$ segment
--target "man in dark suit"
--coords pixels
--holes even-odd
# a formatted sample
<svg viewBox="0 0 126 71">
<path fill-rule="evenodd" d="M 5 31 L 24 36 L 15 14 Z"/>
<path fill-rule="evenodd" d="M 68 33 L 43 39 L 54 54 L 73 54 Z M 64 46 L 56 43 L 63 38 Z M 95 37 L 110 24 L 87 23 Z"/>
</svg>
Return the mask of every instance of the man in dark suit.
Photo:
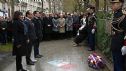
<svg viewBox="0 0 126 71">
<path fill-rule="evenodd" d="M 33 62 L 30 58 L 33 45 L 33 44 L 37 37 L 36 36 L 34 24 L 33 24 L 31 19 L 33 18 L 33 15 L 31 11 L 27 11 L 26 14 L 25 24 L 27 25 L 28 29 L 28 34 L 29 42 L 27 48 L 28 46 L 28 55 L 26 57 L 26 61 L 28 65 L 34 65 L 34 60 Z"/>
<path fill-rule="evenodd" d="M 42 26 L 41 22 L 40 15 L 39 11 L 34 11 L 33 14 L 34 14 L 34 18 L 32 20 L 33 24 L 34 22 L 35 31 L 37 38 L 34 42 L 34 54 L 35 58 L 41 58 L 42 56 L 41 54 L 40 56 L 39 49 L 39 45 L 43 35 L 42 34 Z"/>
<path fill-rule="evenodd" d="M 28 49 L 28 55 L 26 57 L 26 61 L 28 65 L 34 65 L 34 64 L 36 60 L 33 61 L 29 58 L 31 57 L 31 53 L 34 42 L 37 38 L 36 36 L 35 29 L 34 25 L 31 19 L 33 18 L 33 15 L 31 11 L 30 10 L 26 12 L 25 24 L 27 25 L 28 29 L 28 35 L 30 42 L 29 40 Z"/>
</svg>

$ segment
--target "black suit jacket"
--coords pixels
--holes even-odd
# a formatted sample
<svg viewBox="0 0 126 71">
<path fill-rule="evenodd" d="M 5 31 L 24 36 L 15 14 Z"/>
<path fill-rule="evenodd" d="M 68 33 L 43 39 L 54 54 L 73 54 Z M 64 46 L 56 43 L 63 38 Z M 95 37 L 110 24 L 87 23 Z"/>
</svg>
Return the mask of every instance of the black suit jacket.
<svg viewBox="0 0 126 71">
<path fill-rule="evenodd" d="M 35 27 L 32 21 L 26 18 L 25 21 L 26 26 L 27 24 L 28 30 L 28 36 L 30 40 L 34 40 L 37 39 L 36 32 L 35 31 Z"/>
<path fill-rule="evenodd" d="M 32 21 L 34 25 L 35 29 L 35 32 L 38 39 L 42 39 L 42 35 L 43 37 L 42 32 L 42 26 L 43 28 L 42 23 L 40 18 L 33 18 Z"/>
</svg>

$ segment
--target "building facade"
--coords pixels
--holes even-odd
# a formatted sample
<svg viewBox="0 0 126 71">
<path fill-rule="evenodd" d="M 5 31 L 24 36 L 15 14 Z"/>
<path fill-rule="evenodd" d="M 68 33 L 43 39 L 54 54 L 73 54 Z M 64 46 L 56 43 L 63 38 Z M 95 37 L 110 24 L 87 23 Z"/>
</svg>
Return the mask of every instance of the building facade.
<svg viewBox="0 0 126 71">
<path fill-rule="evenodd" d="M 48 0 L 48 3 L 51 3 L 49 5 L 49 9 L 50 13 L 59 13 L 63 12 L 63 0 Z"/>
<path fill-rule="evenodd" d="M 0 15 L 1 17 L 3 13 L 4 16 L 8 16 L 11 17 L 14 11 L 20 11 L 24 13 L 24 15 L 27 10 L 31 10 L 32 12 L 36 10 L 39 11 L 41 11 L 45 13 L 61 13 L 63 9 L 63 3 L 62 5 L 63 1 L 64 0 L 0 0 Z"/>
<path fill-rule="evenodd" d="M 18 10 L 24 13 L 28 10 L 35 11 L 36 10 L 41 11 L 42 9 L 41 10 L 42 6 L 42 1 L 40 0 L 19 0 L 16 4 L 15 2 L 15 6 L 14 10 L 17 11 Z"/>
</svg>

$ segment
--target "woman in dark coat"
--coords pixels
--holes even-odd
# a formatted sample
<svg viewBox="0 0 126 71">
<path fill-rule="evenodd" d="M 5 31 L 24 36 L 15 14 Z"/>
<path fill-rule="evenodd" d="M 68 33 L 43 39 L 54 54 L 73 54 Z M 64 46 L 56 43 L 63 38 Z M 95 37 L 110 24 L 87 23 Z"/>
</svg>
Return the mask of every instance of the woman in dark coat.
<svg viewBox="0 0 126 71">
<path fill-rule="evenodd" d="M 25 56 L 27 53 L 27 49 L 26 45 L 28 42 L 27 38 L 28 40 L 27 35 L 27 28 L 25 24 L 23 22 L 23 14 L 21 12 L 17 11 L 14 13 L 13 23 L 14 33 L 13 49 L 13 55 L 17 56 L 16 57 L 16 67 L 17 71 L 26 71 L 28 70 L 24 70 L 22 66 L 22 56 Z"/>
</svg>

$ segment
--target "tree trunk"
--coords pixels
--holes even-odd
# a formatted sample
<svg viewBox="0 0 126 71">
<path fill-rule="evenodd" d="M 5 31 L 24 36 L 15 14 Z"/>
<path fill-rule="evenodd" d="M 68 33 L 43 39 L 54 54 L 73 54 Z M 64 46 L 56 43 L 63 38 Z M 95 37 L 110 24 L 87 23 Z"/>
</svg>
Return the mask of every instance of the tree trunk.
<svg viewBox="0 0 126 71">
<path fill-rule="evenodd" d="M 14 0 L 10 0 L 11 2 L 10 1 L 11 5 L 11 15 L 13 19 L 14 11 L 14 4 L 15 4 Z"/>
<path fill-rule="evenodd" d="M 54 13 L 56 13 L 56 4 L 55 6 L 56 2 L 54 1 L 53 0 L 54 4 Z"/>
<path fill-rule="evenodd" d="M 106 12 L 107 8 L 107 2 L 108 1 L 104 0 L 104 12 Z"/>
<path fill-rule="evenodd" d="M 0 2 L 4 3 L 5 1 L 4 0 L 0 0 Z"/>
<path fill-rule="evenodd" d="M 11 6 L 10 1 L 12 0 L 8 0 L 6 1 L 8 8 L 8 17 L 11 17 L 10 12 L 10 4 Z"/>
<path fill-rule="evenodd" d="M 76 3 L 74 9 L 75 7 L 75 11 L 78 11 L 79 7 L 79 0 L 74 0 L 75 2 Z"/>
<path fill-rule="evenodd" d="M 49 0 L 49 13 L 51 13 L 51 1 Z"/>
<path fill-rule="evenodd" d="M 99 9 L 99 0 L 95 0 L 96 4 L 95 2 L 96 9 L 96 13 Z"/>
<path fill-rule="evenodd" d="M 89 2 L 89 0 L 83 0 L 84 2 L 84 10 L 86 10 L 88 6 Z"/>
<path fill-rule="evenodd" d="M 42 6 L 41 11 L 43 14 L 43 0 L 41 0 L 41 8 Z"/>
</svg>

